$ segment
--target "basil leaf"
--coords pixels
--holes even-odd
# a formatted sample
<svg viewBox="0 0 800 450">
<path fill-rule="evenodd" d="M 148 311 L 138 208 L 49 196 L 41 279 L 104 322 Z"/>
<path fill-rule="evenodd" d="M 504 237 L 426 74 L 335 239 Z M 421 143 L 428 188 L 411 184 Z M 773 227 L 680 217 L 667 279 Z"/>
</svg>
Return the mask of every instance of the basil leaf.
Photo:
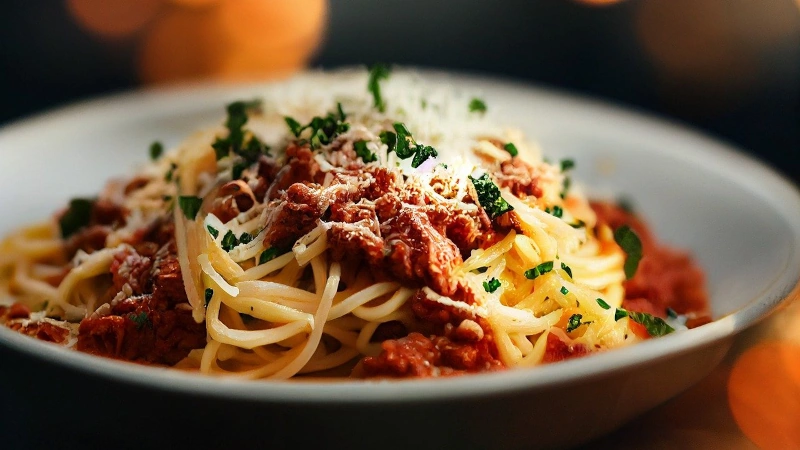
<svg viewBox="0 0 800 450">
<path fill-rule="evenodd" d="M 610 309 L 610 305 L 602 299 L 601 298 L 597 298 L 596 300 L 599 306 L 604 309 L 606 310 Z"/>
<path fill-rule="evenodd" d="M 627 255 L 625 260 L 624 267 L 625 274 L 627 279 L 631 279 L 635 274 L 643 254 L 642 244 L 640 239 L 636 233 L 627 225 L 623 225 L 614 231 L 614 240 Z"/>
<path fill-rule="evenodd" d="M 262 252 L 260 256 L 258 264 L 260 265 L 265 263 L 273 259 L 278 256 L 280 252 L 278 248 L 272 247 Z"/>
<path fill-rule="evenodd" d="M 236 237 L 230 229 L 224 236 L 221 242 L 221 248 L 226 251 L 230 251 L 238 245 L 238 241 Z"/>
</svg>

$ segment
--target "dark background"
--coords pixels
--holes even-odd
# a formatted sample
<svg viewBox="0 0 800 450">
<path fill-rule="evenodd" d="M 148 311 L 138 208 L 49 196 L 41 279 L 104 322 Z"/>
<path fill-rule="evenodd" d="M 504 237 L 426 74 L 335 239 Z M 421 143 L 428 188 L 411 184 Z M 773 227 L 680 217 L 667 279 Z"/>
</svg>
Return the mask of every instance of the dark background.
<svg viewBox="0 0 800 450">
<path fill-rule="evenodd" d="M 794 0 L 563 0 L 390 0 L 332 0 L 328 6 L 328 24 L 323 41 L 310 65 L 328 67 L 379 61 L 485 73 L 510 77 L 608 100 L 681 121 L 728 141 L 770 163 L 795 180 L 800 181 L 800 19 L 800 1 Z M 124 39 L 108 39 L 83 29 L 71 16 L 64 0 L 4 0 L 0 25 L 0 124 L 86 97 L 140 87 L 137 63 L 141 40 L 134 35 Z"/>
</svg>

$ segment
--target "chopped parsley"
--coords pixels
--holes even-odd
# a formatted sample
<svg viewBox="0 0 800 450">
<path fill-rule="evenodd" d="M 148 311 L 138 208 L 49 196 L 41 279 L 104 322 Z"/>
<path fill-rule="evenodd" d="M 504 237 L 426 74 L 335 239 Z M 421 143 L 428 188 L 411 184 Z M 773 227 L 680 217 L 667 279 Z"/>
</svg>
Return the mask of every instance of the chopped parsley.
<svg viewBox="0 0 800 450">
<path fill-rule="evenodd" d="M 219 160 L 227 156 L 232 152 L 243 157 L 247 161 L 254 162 L 260 155 L 269 153 L 269 148 L 253 135 L 247 136 L 244 126 L 248 120 L 248 112 L 252 110 L 260 108 L 261 104 L 259 100 L 249 101 L 238 101 L 228 104 L 226 108 L 228 115 L 225 125 L 228 130 L 228 136 L 224 138 L 217 138 L 212 146 L 215 151 L 216 159 Z"/>
<path fill-rule="evenodd" d="M 156 160 L 162 155 L 163 151 L 163 146 L 161 142 L 157 141 L 155 141 L 150 145 L 149 149 L 150 157 L 152 160 Z"/>
<path fill-rule="evenodd" d="M 563 208 L 557 205 L 555 205 L 552 210 L 548 207 L 549 208 L 545 208 L 545 212 L 549 213 L 558 218 L 562 218 L 563 214 Z"/>
<path fill-rule="evenodd" d="M 577 229 L 578 228 L 582 228 L 586 225 L 584 221 L 580 220 L 579 220 L 575 223 L 570 224 L 570 226 Z"/>
<path fill-rule="evenodd" d="M 560 291 L 562 295 L 566 295 L 569 294 L 569 290 L 564 286 L 562 286 L 560 290 Z"/>
<path fill-rule="evenodd" d="M 174 171 L 177 169 L 177 165 L 174 163 L 170 163 L 170 168 L 165 175 L 165 181 L 167 182 L 171 182 L 172 180 L 174 175 Z"/>
<path fill-rule="evenodd" d="M 568 320 L 568 325 L 566 329 L 567 332 L 571 332 L 578 328 L 578 327 L 583 324 L 581 323 L 582 315 L 580 314 L 572 314 Z"/>
<path fill-rule="evenodd" d="M 246 232 L 243 232 L 241 236 L 239 238 L 239 244 L 246 244 L 252 241 L 254 237 L 250 233 Z"/>
<path fill-rule="evenodd" d="M 554 262 L 550 261 L 548 262 L 544 262 L 531 269 L 525 271 L 524 273 L 525 277 L 532 280 L 553 270 Z"/>
<path fill-rule="evenodd" d="M 567 171 L 575 167 L 575 162 L 571 159 L 562 159 L 560 163 L 562 172 Z"/>
<path fill-rule="evenodd" d="M 671 308 L 667 307 L 665 312 L 668 317 L 674 319 L 678 318 L 678 313 L 674 310 Z"/>
<path fill-rule="evenodd" d="M 309 143 L 312 148 L 316 149 L 329 144 L 339 135 L 349 130 L 350 125 L 345 122 L 346 116 L 339 102 L 336 112 L 330 112 L 324 117 L 317 116 L 313 117 L 309 123 L 305 125 L 300 124 L 298 121 L 290 117 L 284 117 L 284 120 L 295 137 L 300 138 L 305 130 L 311 130 L 307 137 L 300 141 Z"/>
<path fill-rule="evenodd" d="M 362 140 L 358 140 L 353 143 L 354 150 L 357 156 L 361 158 L 363 162 L 367 163 L 377 161 L 377 157 L 374 152 L 370 151 L 367 147 L 367 141 Z"/>
<path fill-rule="evenodd" d="M 514 209 L 506 200 L 502 198 L 499 188 L 496 186 L 487 173 L 484 173 L 481 177 L 477 178 L 469 177 L 476 191 L 480 205 L 484 209 L 491 219 L 495 218 Z"/>
<path fill-rule="evenodd" d="M 640 239 L 636 233 L 627 225 L 623 225 L 614 231 L 614 240 L 627 255 L 625 260 L 624 267 L 625 274 L 627 279 L 631 279 L 635 274 L 642 256 L 642 244 Z"/>
<path fill-rule="evenodd" d="M 178 200 L 179 206 L 187 219 L 191 220 L 195 220 L 196 216 L 199 211 L 202 204 L 202 199 L 198 197 L 192 196 L 179 196 Z"/>
<path fill-rule="evenodd" d="M 566 176 L 563 182 L 563 188 L 560 194 L 561 199 L 567 198 L 566 197 L 571 186 L 571 178 Z"/>
<path fill-rule="evenodd" d="M 388 78 L 390 74 L 391 70 L 389 66 L 382 64 L 375 64 L 369 69 L 368 88 L 369 92 L 372 94 L 374 107 L 375 107 L 381 112 L 385 112 L 385 104 L 381 94 L 380 81 Z"/>
<path fill-rule="evenodd" d="M 571 268 L 564 263 L 562 261 L 561 266 L 562 270 L 564 270 L 570 278 L 573 278 L 573 276 Z"/>
<path fill-rule="evenodd" d="M 226 251 L 230 251 L 238 245 L 238 241 L 236 237 L 232 231 L 228 229 L 228 231 L 223 237 L 221 244 L 221 248 Z"/>
<path fill-rule="evenodd" d="M 214 294 L 213 289 L 209 288 L 206 288 L 204 293 L 205 301 L 205 306 L 207 307 L 211 300 Z"/>
<path fill-rule="evenodd" d="M 59 219 L 59 224 L 61 232 L 62 238 L 67 238 L 90 223 L 94 204 L 94 199 L 75 198 L 70 201 L 69 207 Z"/>
<path fill-rule="evenodd" d="M 411 166 L 415 168 L 419 167 L 424 161 L 431 157 L 438 157 L 438 152 L 432 147 L 417 143 L 410 132 L 404 124 L 399 122 L 392 124 L 395 132 L 385 131 L 380 133 L 381 141 L 388 146 L 388 152 L 394 151 L 400 159 L 407 159 L 413 156 Z"/>
<path fill-rule="evenodd" d="M 516 157 L 518 154 L 518 150 L 514 144 L 510 142 L 504 145 L 504 149 L 513 157 Z"/>
<path fill-rule="evenodd" d="M 136 330 L 140 330 L 146 326 L 152 328 L 152 324 L 146 312 L 140 312 L 139 314 L 131 313 L 127 317 L 136 324 Z"/>
<path fill-rule="evenodd" d="M 597 298 L 596 300 L 599 306 L 604 309 L 606 310 L 610 309 L 610 305 L 602 299 L 601 298 Z"/>
<path fill-rule="evenodd" d="M 618 307 L 615 314 L 615 320 L 619 320 L 625 317 L 629 317 L 632 320 L 644 326 L 650 336 L 657 337 L 665 335 L 676 331 L 662 319 L 647 313 L 632 311 L 627 311 Z"/>
<path fill-rule="evenodd" d="M 281 254 L 280 250 L 276 247 L 271 247 L 260 254 L 258 264 L 260 265 L 265 263 L 275 258 Z"/>
<path fill-rule="evenodd" d="M 495 278 L 491 278 L 490 280 L 486 281 L 483 282 L 483 286 L 486 292 L 491 293 L 495 292 L 501 285 L 500 281 Z"/>
<path fill-rule="evenodd" d="M 488 271 L 488 267 L 487 267 L 483 266 L 485 267 L 480 267 L 474 270 L 478 273 L 484 273 Z"/>
<path fill-rule="evenodd" d="M 215 239 L 218 237 L 219 233 L 219 231 L 211 226 L 209 225 L 207 225 L 207 229 L 210 235 Z"/>
<path fill-rule="evenodd" d="M 486 113 L 487 109 L 486 103 L 481 99 L 477 98 L 472 98 L 469 104 L 469 112 L 475 112 Z"/>
<path fill-rule="evenodd" d="M 239 161 L 232 166 L 232 180 L 240 180 L 245 169 L 247 169 L 251 164 L 247 161 Z"/>
</svg>

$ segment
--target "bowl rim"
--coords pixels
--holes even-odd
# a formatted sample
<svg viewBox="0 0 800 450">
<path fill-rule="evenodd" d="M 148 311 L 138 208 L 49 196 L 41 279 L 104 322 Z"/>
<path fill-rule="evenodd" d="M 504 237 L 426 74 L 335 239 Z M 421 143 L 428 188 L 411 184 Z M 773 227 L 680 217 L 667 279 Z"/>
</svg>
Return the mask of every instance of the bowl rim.
<svg viewBox="0 0 800 450">
<path fill-rule="evenodd" d="M 87 374 L 151 389 L 222 399 L 266 402 L 363 404 L 368 403 L 402 403 L 462 399 L 549 388 L 609 375 L 619 371 L 644 365 L 658 359 L 679 355 L 729 338 L 763 319 L 784 302 L 800 281 L 800 192 L 793 183 L 770 167 L 737 149 L 678 123 L 606 102 L 504 78 L 447 71 L 423 70 L 422 75 L 432 82 L 450 82 L 477 88 L 489 96 L 502 97 L 521 91 L 532 97 L 542 106 L 552 106 L 582 114 L 603 114 L 605 128 L 616 129 L 618 125 L 635 126 L 661 139 L 676 143 L 670 149 L 670 156 L 700 164 L 705 163 L 705 169 L 726 177 L 737 176 L 737 183 L 752 193 L 761 196 L 789 226 L 793 234 L 792 251 L 780 272 L 769 282 L 761 292 L 740 309 L 703 326 L 605 353 L 538 367 L 441 379 L 385 380 L 295 380 L 291 381 L 247 380 L 214 377 L 162 367 L 145 366 L 72 351 L 19 334 L 0 326 L 0 345 L 32 358 L 63 366 Z M 172 104 L 175 112 L 195 110 L 203 105 L 231 98 L 237 94 L 258 92 L 266 83 L 225 85 L 199 83 L 188 85 L 134 90 L 82 101 L 0 126 L 0 144 L 10 137 L 25 135 L 55 124 L 86 120 L 87 115 L 113 117 Z"/>
</svg>

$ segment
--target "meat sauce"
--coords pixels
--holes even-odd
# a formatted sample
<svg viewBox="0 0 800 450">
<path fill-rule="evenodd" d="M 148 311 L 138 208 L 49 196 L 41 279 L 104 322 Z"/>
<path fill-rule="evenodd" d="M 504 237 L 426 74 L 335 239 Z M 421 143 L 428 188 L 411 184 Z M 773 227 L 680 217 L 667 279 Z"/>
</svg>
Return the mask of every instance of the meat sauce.
<svg viewBox="0 0 800 450">
<path fill-rule="evenodd" d="M 398 321 L 379 326 L 373 339 L 381 342 L 381 353 L 361 359 L 353 372 L 353 376 L 394 378 L 444 376 L 503 369 L 489 322 L 466 309 L 430 301 L 421 288 L 425 286 L 466 305 L 474 304 L 474 293 L 450 276 L 472 250 L 493 245 L 514 225 L 498 220 L 492 222 L 482 208 L 455 208 L 449 179 L 433 180 L 431 186 L 437 195 L 410 183 L 397 171 L 362 164 L 350 146 L 339 144 L 340 171 L 322 172 L 309 146 L 290 144 L 286 151 L 287 160 L 283 165 L 263 155 L 250 182 L 234 181 L 220 187 L 210 209 L 224 222 L 251 208 L 255 202 L 269 202 L 270 216 L 265 228 L 265 247 L 287 248 L 322 222 L 326 223 L 331 258 L 340 262 L 369 265 L 377 278 L 393 279 L 419 289 L 409 302 L 415 323 L 411 330 Z M 107 307 L 82 320 L 78 328 L 77 350 L 142 363 L 174 365 L 194 349 L 206 346 L 206 326 L 193 321 L 181 275 L 172 224 L 166 219 L 136 233 L 126 248 L 115 253 L 111 267 Z M 624 308 L 664 317 L 668 308 L 690 317 L 689 327 L 709 321 L 703 274 L 687 254 L 659 245 L 641 219 L 612 204 L 593 203 L 599 221 L 615 229 L 625 224 L 632 226 L 643 242 L 644 256 L 635 277 L 625 282 Z M 69 259 L 79 250 L 89 253 L 104 248 L 108 232 L 125 224 L 126 210 L 100 200 L 93 205 L 91 222 L 65 242 L 65 253 Z M 542 195 L 535 168 L 514 159 L 499 164 L 495 171 L 499 185 L 521 197 Z M 19 304 L 0 308 L 0 321 L 19 331 L 52 342 L 63 343 L 69 332 L 48 322 L 26 323 L 31 311 Z M 550 333 L 543 361 L 549 363 L 587 355 L 590 350 L 580 345 L 570 345 Z M 646 331 L 632 323 L 632 332 L 646 336 Z M 476 205 L 470 195 L 460 201 Z"/>
</svg>

